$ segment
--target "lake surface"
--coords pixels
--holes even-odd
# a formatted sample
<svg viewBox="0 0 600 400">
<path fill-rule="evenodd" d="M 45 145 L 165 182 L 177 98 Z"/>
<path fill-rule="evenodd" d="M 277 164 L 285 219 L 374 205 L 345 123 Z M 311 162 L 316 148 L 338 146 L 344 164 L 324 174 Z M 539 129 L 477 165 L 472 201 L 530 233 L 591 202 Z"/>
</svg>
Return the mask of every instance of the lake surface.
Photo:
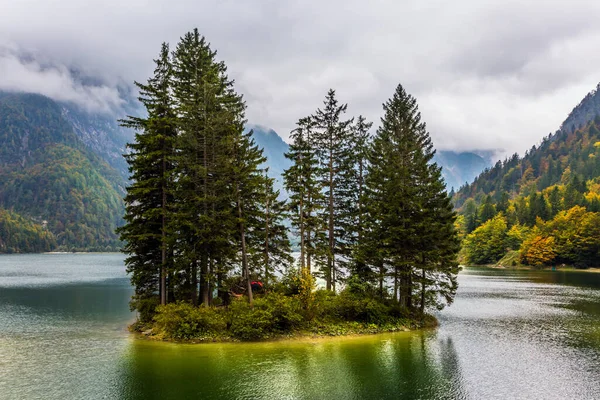
<svg viewBox="0 0 600 400">
<path fill-rule="evenodd" d="M 397 399 L 507 399 L 589 399 L 600 398 L 600 273 L 467 269 L 459 275 L 460 288 L 455 304 L 439 313 L 440 327 L 435 330 L 349 338 L 272 343 L 186 345 L 160 343 L 138 339 L 127 332 L 126 327 L 136 316 L 129 311 L 128 302 L 132 291 L 125 273 L 122 255 L 0 255 L 0 399 Z"/>
</svg>

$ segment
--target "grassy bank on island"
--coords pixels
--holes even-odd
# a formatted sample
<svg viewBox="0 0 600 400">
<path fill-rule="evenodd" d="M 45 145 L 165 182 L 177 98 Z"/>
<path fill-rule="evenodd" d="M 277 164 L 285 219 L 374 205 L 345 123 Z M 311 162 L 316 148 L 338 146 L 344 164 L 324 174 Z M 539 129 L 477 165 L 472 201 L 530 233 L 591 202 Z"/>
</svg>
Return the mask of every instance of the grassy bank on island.
<svg viewBox="0 0 600 400">
<path fill-rule="evenodd" d="M 200 342 L 213 341 L 247 341 L 274 340 L 301 337 L 316 337 L 373 334 L 387 332 L 404 331 L 437 326 L 437 320 L 431 314 L 421 314 L 416 310 L 410 310 L 389 299 L 381 298 L 375 293 L 365 293 L 350 287 L 338 294 L 324 290 L 311 291 L 308 295 L 301 293 L 285 293 L 278 290 L 263 294 L 257 294 L 251 307 L 245 297 L 235 298 L 226 306 L 195 306 L 187 302 L 172 303 L 157 307 L 156 312 L 151 321 L 144 322 L 138 321 L 131 326 L 132 331 L 139 332 L 152 339 L 172 341 Z"/>
</svg>

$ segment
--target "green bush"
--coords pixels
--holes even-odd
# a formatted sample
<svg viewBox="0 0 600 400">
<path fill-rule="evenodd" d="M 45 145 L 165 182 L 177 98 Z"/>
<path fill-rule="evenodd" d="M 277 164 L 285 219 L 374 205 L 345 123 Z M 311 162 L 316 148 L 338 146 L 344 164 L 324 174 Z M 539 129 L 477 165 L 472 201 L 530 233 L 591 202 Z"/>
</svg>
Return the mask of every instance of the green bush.
<svg viewBox="0 0 600 400">
<path fill-rule="evenodd" d="M 324 311 L 322 316 L 344 321 L 354 321 L 368 323 L 374 323 L 379 324 L 388 322 L 391 318 L 392 310 L 378 299 L 370 297 L 362 297 L 348 291 L 342 291 L 339 295 L 328 298 L 324 306 Z"/>
<path fill-rule="evenodd" d="M 296 297 L 290 297 L 275 293 L 270 293 L 264 297 L 258 298 L 255 302 L 255 308 L 261 309 L 266 311 L 271 315 L 272 321 L 272 328 L 277 331 L 284 332 L 291 330 L 299 326 L 302 322 L 304 318 L 303 317 L 300 302 Z"/>
<path fill-rule="evenodd" d="M 220 309 L 209 307 L 197 307 L 185 302 L 179 302 L 157 307 L 157 312 L 154 317 L 156 334 L 175 339 L 188 339 L 212 337 L 225 333 L 227 326 L 226 319 Z"/>
<path fill-rule="evenodd" d="M 270 293 L 262 297 L 258 297 L 254 302 L 254 307 L 252 307 L 243 299 L 235 300 L 229 307 L 230 330 L 233 336 L 241 340 L 256 340 L 266 338 L 271 336 L 275 333 L 286 333 L 300 326 L 303 320 L 300 304 L 296 298 L 285 296 L 279 293 Z"/>
<path fill-rule="evenodd" d="M 130 303 L 130 307 L 131 311 L 138 310 L 138 319 L 142 324 L 146 324 L 151 323 L 156 313 L 156 309 L 159 304 L 159 299 L 157 296 L 147 297 L 142 297 L 134 295 Z"/>
<path fill-rule="evenodd" d="M 243 299 L 235 299 L 229 306 L 228 319 L 229 317 L 229 329 L 233 337 L 242 340 L 257 340 L 269 337 L 272 330 L 273 322 L 273 315 L 268 311 L 257 307 L 253 308 Z"/>
</svg>

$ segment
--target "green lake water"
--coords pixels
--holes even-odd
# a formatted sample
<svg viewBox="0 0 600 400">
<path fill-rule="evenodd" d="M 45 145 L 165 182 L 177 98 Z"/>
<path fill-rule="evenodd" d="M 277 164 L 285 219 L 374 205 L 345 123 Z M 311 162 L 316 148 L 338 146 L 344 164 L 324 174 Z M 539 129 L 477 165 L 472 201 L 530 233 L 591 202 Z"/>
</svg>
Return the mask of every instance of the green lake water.
<svg viewBox="0 0 600 400">
<path fill-rule="evenodd" d="M 460 286 L 455 304 L 439 313 L 440 328 L 433 330 L 348 338 L 267 343 L 242 343 L 187 345 L 154 342 L 136 338 L 127 332 L 126 327 L 136 316 L 129 311 L 128 302 L 132 291 L 124 271 L 123 257 L 117 254 L 0 256 L 0 399 L 385 399 L 600 399 L 600 274 L 583 272 L 513 271 L 468 268 L 459 275 Z"/>
</svg>

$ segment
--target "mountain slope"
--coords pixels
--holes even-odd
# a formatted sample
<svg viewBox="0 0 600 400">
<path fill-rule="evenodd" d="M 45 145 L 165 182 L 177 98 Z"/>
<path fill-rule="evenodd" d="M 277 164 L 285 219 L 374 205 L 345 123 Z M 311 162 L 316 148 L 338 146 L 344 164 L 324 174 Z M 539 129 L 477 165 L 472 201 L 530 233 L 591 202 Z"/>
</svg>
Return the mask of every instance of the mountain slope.
<svg viewBox="0 0 600 400">
<path fill-rule="evenodd" d="M 10 211 L 0 209 L 0 253 L 29 252 L 43 252 L 53 250 L 56 246 L 56 241 L 53 234 L 47 230 L 44 225 L 35 223 L 30 220 Z"/>
<path fill-rule="evenodd" d="M 126 145 L 134 140 L 134 135 L 132 130 L 121 127 L 115 117 L 111 115 L 101 114 L 95 114 L 84 111 L 73 105 L 61 103 L 61 113 L 64 120 L 68 122 L 74 132 L 81 141 L 85 144 L 87 148 L 100 157 L 121 174 L 124 179 L 128 179 L 128 166 L 123 155 L 126 151 Z M 123 110 L 123 116 L 127 115 L 127 111 Z"/>
<path fill-rule="evenodd" d="M 482 173 L 473 183 L 462 188 L 453 198 L 460 213 L 456 225 L 463 238 L 463 262 L 471 264 L 508 263 L 512 265 L 523 264 L 538 267 L 567 264 L 577 268 L 600 267 L 600 99 L 596 90 L 585 97 L 573 111 L 562 125 L 562 129 L 544 138 L 539 146 L 533 146 L 522 159 L 516 154 Z"/>
<path fill-rule="evenodd" d="M 247 130 L 253 129 L 253 137 L 257 145 L 263 149 L 263 153 L 267 160 L 264 166 L 268 168 L 268 174 L 271 178 L 275 178 L 275 188 L 281 190 L 283 193 L 283 180 L 282 176 L 283 172 L 291 166 L 291 161 L 285 157 L 285 153 L 289 151 L 289 146 L 274 130 L 257 125 L 248 125 Z"/>
<path fill-rule="evenodd" d="M 8 94 L 0 95 L 0 208 L 11 211 L 34 224 L 44 226 L 52 235 L 60 249 L 71 250 L 117 250 L 119 243 L 114 230 L 121 222 L 123 211 L 122 200 L 124 181 L 120 174 L 85 146 L 75 133 L 69 121 L 63 117 L 63 108 L 52 100 L 40 95 L 16 93 Z M 13 251 L 36 251 L 21 246 Z"/>
<path fill-rule="evenodd" d="M 433 161 L 442 167 L 442 175 L 449 191 L 452 189 L 457 190 L 464 184 L 469 183 L 485 169 L 491 166 L 489 160 L 473 152 L 463 152 L 459 153 L 452 151 L 437 151 Z"/>
<path fill-rule="evenodd" d="M 582 101 L 571 113 L 562 125 L 562 129 L 544 138 L 539 146 L 533 146 L 522 158 L 515 154 L 502 162 L 498 161 L 493 167 L 480 174 L 471 184 L 461 188 L 454 197 L 455 205 L 460 208 L 468 198 L 473 198 L 479 204 L 487 195 L 491 195 L 494 200 L 499 201 L 503 192 L 513 196 L 520 193 L 527 193 L 538 190 L 542 190 L 559 183 L 566 184 L 575 176 L 584 181 L 600 176 L 600 158 L 597 153 L 600 139 L 600 96 L 596 90 L 586 96 Z"/>
<path fill-rule="evenodd" d="M 600 110 L 600 82 L 596 88 L 586 95 L 582 101 L 572 110 L 565 121 L 561 124 L 560 131 L 565 132 L 572 132 L 579 128 L 582 128 L 597 116 Z"/>
</svg>

